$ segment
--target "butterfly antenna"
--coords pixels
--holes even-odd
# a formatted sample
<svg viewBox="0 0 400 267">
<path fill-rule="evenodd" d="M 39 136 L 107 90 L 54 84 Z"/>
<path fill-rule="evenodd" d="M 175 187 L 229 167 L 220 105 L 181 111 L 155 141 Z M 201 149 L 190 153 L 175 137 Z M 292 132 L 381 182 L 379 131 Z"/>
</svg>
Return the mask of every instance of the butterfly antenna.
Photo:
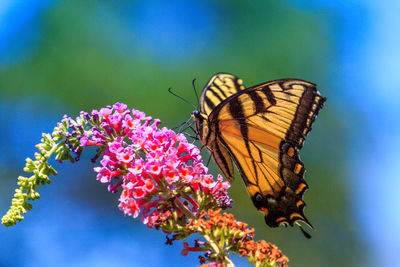
<svg viewBox="0 0 400 267">
<path fill-rule="evenodd" d="M 173 92 L 172 93 L 172 88 L 169 88 L 168 91 L 170 93 L 176 97 L 177 97 L 187 103 L 194 107 L 194 109 L 198 110 L 197 109 L 197 107 L 193 105 L 193 104 L 182 97 L 178 95 Z"/>
<path fill-rule="evenodd" d="M 196 79 L 195 77 L 192 81 L 192 85 L 197 99 L 197 103 L 199 103 L 199 97 L 197 91 L 195 87 L 195 83 Z"/>
</svg>

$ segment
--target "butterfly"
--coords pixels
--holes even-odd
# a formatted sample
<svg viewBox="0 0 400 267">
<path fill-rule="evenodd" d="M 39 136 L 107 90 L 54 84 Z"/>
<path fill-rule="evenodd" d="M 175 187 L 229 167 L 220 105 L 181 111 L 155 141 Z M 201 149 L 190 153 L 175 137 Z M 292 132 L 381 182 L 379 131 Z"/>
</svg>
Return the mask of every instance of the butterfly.
<svg viewBox="0 0 400 267">
<path fill-rule="evenodd" d="M 228 181 L 233 182 L 234 178 L 234 163 L 243 180 L 249 194 L 256 208 L 263 213 L 266 224 L 271 227 L 285 226 L 297 224 L 306 237 L 310 237 L 303 229 L 297 221 L 301 221 L 313 228 L 304 214 L 305 203 L 303 199 L 304 192 L 309 188 L 304 178 L 305 168 L 298 154 L 312 125 L 326 98 L 321 96 L 313 83 L 296 79 L 284 79 L 267 82 L 246 89 L 241 79 L 229 74 L 218 73 L 206 84 L 199 98 L 199 109 L 194 111 L 192 117 L 196 125 L 196 131 L 201 142 L 210 150 L 212 157 Z"/>
</svg>

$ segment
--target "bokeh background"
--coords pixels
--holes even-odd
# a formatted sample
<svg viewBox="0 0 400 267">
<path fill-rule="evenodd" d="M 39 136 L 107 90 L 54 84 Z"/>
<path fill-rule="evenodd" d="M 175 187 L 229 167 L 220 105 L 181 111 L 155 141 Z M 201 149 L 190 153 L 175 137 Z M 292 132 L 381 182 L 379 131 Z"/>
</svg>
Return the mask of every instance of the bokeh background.
<svg viewBox="0 0 400 267">
<path fill-rule="evenodd" d="M 400 249 L 399 174 L 400 159 L 399 154 L 400 74 L 400 34 L 400 1 L 341 0 L 337 1 L 308 0 L 260 1 L 188 1 L 24 0 L 0 0 L 0 179 L 0 213 L 6 213 L 19 175 L 23 175 L 24 158 L 32 156 L 43 132 L 50 132 L 65 113 L 75 116 L 82 110 L 90 111 L 120 101 L 162 120 L 164 126 L 173 127 L 188 119 L 193 108 L 167 93 L 168 87 L 191 102 L 197 102 L 190 82 L 196 77 L 198 91 L 215 72 L 228 72 L 241 77 L 247 86 L 279 78 L 299 78 L 315 82 L 322 94 L 328 98 L 300 154 L 307 168 L 306 179 L 310 187 L 305 196 L 307 204 L 306 214 L 316 229 L 311 240 L 306 240 L 298 229 L 285 228 L 271 229 L 266 226 L 261 215 L 254 209 L 239 177 L 230 190 L 234 203 L 231 212 L 256 229 L 256 238 L 274 242 L 290 259 L 291 266 L 395 266 Z M 117 208 L 117 196 L 109 193 L 104 185 L 96 181 L 90 160 L 94 151 L 88 151 L 77 165 L 53 163 L 59 173 L 50 185 L 40 188 L 41 197 L 23 222 L 11 228 L 0 227 L 0 266 L 193 266 L 199 262 L 195 253 L 186 257 L 180 256 L 181 242 L 167 247 L 163 233 L 145 227 L 140 221 L 124 216 Z M 249 266 L 246 260 L 233 258 L 237 266 Z M 211 163 L 211 173 L 218 174 L 217 168 Z"/>
</svg>

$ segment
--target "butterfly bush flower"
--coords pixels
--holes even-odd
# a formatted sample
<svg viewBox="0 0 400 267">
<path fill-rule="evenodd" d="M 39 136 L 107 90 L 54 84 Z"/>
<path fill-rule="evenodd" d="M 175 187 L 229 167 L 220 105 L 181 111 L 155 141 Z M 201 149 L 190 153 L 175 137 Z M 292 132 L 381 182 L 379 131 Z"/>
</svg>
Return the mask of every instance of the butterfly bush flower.
<svg viewBox="0 0 400 267">
<path fill-rule="evenodd" d="M 109 183 L 108 190 L 113 193 L 117 193 L 121 189 L 119 208 L 124 214 L 135 218 L 141 215 L 142 222 L 151 227 L 158 227 L 168 219 L 176 218 L 181 220 L 183 216 L 190 217 L 196 216 L 200 208 L 213 208 L 221 207 L 225 209 L 231 206 L 231 200 L 227 194 L 227 190 L 230 186 L 228 182 L 224 182 L 220 176 L 215 180 L 207 173 L 208 169 L 203 165 L 199 149 L 194 145 L 189 143 L 184 135 L 165 128 L 159 129 L 160 120 L 152 118 L 137 110 L 128 110 L 125 104 L 118 103 L 111 107 L 103 108 L 99 111 L 94 110 L 91 114 L 81 113 L 83 117 L 94 125 L 90 130 L 85 130 L 79 119 L 74 121 L 67 117 L 70 131 L 68 137 L 77 141 L 69 143 L 71 150 L 77 154 L 76 158 L 79 158 L 82 148 L 88 146 L 99 146 L 100 166 L 94 168 L 98 180 L 103 183 Z M 170 231 L 177 230 L 168 228 Z"/>
<path fill-rule="evenodd" d="M 40 198 L 36 188 L 50 182 L 49 174 L 57 174 L 47 161 L 53 153 L 59 162 L 68 161 L 73 162 L 78 161 L 85 147 L 92 146 L 97 147 L 96 155 L 91 160 L 98 163 L 94 169 L 97 181 L 108 184 L 108 189 L 111 193 L 120 194 L 118 207 L 126 216 L 139 217 L 149 228 L 162 229 L 167 235 L 167 244 L 171 244 L 175 240 L 182 240 L 194 233 L 202 235 L 206 241 L 196 241 L 195 247 L 189 247 L 188 243 L 184 243 L 183 256 L 190 251 L 206 251 L 205 257 L 199 256 L 202 263 L 233 265 L 228 257 L 229 251 L 246 256 L 254 263 L 277 263 L 268 251 L 269 247 L 264 244 L 258 245 L 252 241 L 252 232 L 245 230 L 244 224 L 234 221 L 233 217 L 221 219 L 220 211 L 229 208 L 232 202 L 227 193 L 230 184 L 219 175 L 215 178 L 208 172 L 208 168 L 203 164 L 199 149 L 193 144 L 188 142 L 183 133 L 177 133 L 165 127 L 159 128 L 160 120 L 147 116 L 141 111 L 128 109 L 125 104 L 118 103 L 89 113 L 83 112 L 74 120 L 66 115 L 51 134 L 43 134 L 42 142 L 37 147 L 40 153 L 35 153 L 35 160 L 28 159 L 24 170 L 34 174 L 30 177 L 19 177 L 20 188 L 16 190 L 11 208 L 1 220 L 5 226 L 15 225 L 32 206 L 26 201 Z M 216 245 L 223 244 L 223 248 Z M 221 243 L 221 238 L 226 242 Z"/>
<path fill-rule="evenodd" d="M 221 214 L 221 209 L 215 210 L 202 211 L 199 217 L 195 219 L 190 219 L 186 227 L 189 232 L 196 232 L 208 238 L 207 243 L 196 240 L 194 246 L 190 247 L 188 243 L 184 241 L 184 247 L 181 254 L 186 256 L 189 252 L 205 252 L 204 256 L 200 256 L 200 262 L 205 266 L 221 266 L 221 264 L 229 264 L 230 260 L 228 259 L 229 253 L 237 252 L 244 257 L 248 257 L 249 261 L 257 266 L 277 266 L 286 267 L 289 260 L 276 246 L 263 240 L 259 242 L 254 241 L 254 229 L 247 228 L 247 224 L 236 220 L 232 214 L 225 213 Z"/>
</svg>

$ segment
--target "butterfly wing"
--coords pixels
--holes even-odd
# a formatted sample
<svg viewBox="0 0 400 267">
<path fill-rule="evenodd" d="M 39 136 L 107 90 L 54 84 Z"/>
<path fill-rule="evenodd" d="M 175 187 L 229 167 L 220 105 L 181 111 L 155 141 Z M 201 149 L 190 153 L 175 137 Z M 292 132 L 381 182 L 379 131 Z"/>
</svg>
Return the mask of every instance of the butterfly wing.
<svg viewBox="0 0 400 267">
<path fill-rule="evenodd" d="M 244 89 L 245 89 L 242 80 L 233 75 L 224 73 L 216 73 L 205 86 L 200 97 L 200 112 L 207 115 L 207 116 L 211 113 L 213 109 L 226 99 Z"/>
<path fill-rule="evenodd" d="M 242 80 L 233 75 L 225 73 L 216 73 L 205 86 L 200 97 L 200 114 L 202 115 L 194 118 L 199 135 L 203 142 L 209 149 L 214 160 L 221 170 L 226 178 L 231 182 L 233 181 L 234 177 L 233 163 L 227 150 L 220 142 L 209 142 L 207 145 L 205 139 L 209 133 L 208 116 L 214 108 L 229 97 L 245 89 Z"/>
<path fill-rule="evenodd" d="M 301 148 L 314 120 L 322 106 L 325 100 L 316 89 L 315 85 L 306 81 L 286 79 L 266 83 L 243 90 L 230 96 L 213 109 L 208 119 L 211 134 L 205 141 L 209 144 L 216 144 L 226 150 L 225 154 L 212 150 L 213 156 L 226 159 L 228 154 L 234 161 L 241 175 L 255 206 L 261 211 L 265 213 L 265 222 L 272 227 L 289 224 L 293 225 L 298 219 L 310 225 L 304 214 L 305 203 L 302 199 L 305 191 L 308 187 L 303 177 L 305 171 L 303 163 L 299 159 L 298 152 Z M 220 168 L 221 162 L 216 161 Z"/>
</svg>

